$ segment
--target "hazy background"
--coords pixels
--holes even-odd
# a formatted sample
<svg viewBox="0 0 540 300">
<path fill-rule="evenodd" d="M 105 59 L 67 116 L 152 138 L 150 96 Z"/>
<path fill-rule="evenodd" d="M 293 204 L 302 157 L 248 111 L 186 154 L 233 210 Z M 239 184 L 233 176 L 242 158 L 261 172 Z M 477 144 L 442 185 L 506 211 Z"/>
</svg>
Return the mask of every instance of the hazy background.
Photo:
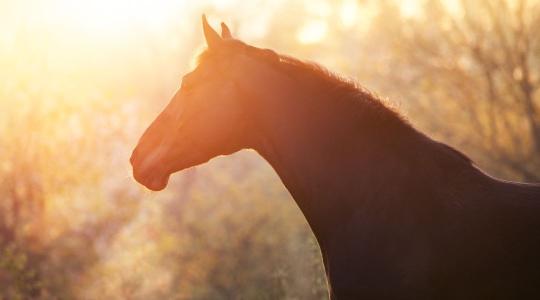
<svg viewBox="0 0 540 300">
<path fill-rule="evenodd" d="M 151 193 L 132 180 L 128 158 L 140 134 L 168 101 L 203 44 L 200 17 L 204 11 L 216 28 L 222 19 L 230 25 L 234 35 L 247 42 L 320 63 L 337 72 L 352 77 L 399 109 L 413 124 L 430 135 L 464 151 L 489 173 L 508 180 L 540 181 L 540 0 L 427 1 L 417 0 L 330 1 L 308 0 L 236 1 L 128 0 L 0 0 L 0 299 L 327 299 L 326 286 L 317 245 L 298 208 L 267 163 L 251 151 L 244 151 L 174 175 L 166 191 Z"/>
</svg>

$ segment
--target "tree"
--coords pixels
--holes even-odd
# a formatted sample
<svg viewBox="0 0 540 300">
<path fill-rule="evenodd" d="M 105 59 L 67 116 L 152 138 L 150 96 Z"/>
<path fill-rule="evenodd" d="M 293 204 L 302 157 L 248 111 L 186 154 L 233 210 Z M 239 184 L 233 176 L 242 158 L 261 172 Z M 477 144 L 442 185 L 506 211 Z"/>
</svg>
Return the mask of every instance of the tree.
<svg viewBox="0 0 540 300">
<path fill-rule="evenodd" d="M 379 61 L 393 66 L 384 76 L 390 79 L 391 89 L 396 89 L 400 96 L 408 99 L 411 113 L 424 127 L 461 148 L 468 150 L 483 166 L 504 177 L 534 181 L 540 180 L 540 73 L 540 2 L 521 0 L 512 1 L 504 0 L 464 1 L 452 6 L 448 2 L 429 0 L 417 16 L 406 17 L 396 14 L 396 1 L 381 1 L 381 9 L 372 26 L 371 37 L 381 41 L 389 55 L 384 57 L 385 61 Z"/>
</svg>

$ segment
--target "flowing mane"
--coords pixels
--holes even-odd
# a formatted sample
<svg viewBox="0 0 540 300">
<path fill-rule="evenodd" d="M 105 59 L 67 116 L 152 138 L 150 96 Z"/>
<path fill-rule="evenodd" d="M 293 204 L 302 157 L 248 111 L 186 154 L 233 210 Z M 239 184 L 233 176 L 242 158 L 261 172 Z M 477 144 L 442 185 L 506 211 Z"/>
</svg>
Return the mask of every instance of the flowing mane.
<svg viewBox="0 0 540 300">
<path fill-rule="evenodd" d="M 230 45 L 231 51 L 236 51 L 240 48 L 259 60 L 271 66 L 297 82 L 299 86 L 315 94 L 313 101 L 326 102 L 325 106 L 335 110 L 337 119 L 354 112 L 356 121 L 353 125 L 358 130 L 364 131 L 367 123 L 371 128 L 376 127 L 379 134 L 383 131 L 391 137 L 398 138 L 412 134 L 425 136 L 419 132 L 398 112 L 388 105 L 386 101 L 353 80 L 331 71 L 319 64 L 303 60 L 287 55 L 279 54 L 273 50 L 257 48 L 246 44 L 238 40 L 229 40 L 225 42 Z M 436 149 L 448 158 L 452 158 L 468 165 L 472 165 L 472 160 L 466 155 L 452 147 L 445 144 L 432 141 Z M 220 55 L 207 49 L 197 56 L 197 65 L 216 57 Z"/>
<path fill-rule="evenodd" d="M 328 105 L 341 105 L 345 109 L 351 109 L 356 112 L 358 117 L 364 118 L 370 116 L 381 121 L 388 122 L 395 126 L 403 126 L 409 128 L 410 126 L 407 120 L 405 119 L 382 99 L 352 79 L 340 75 L 329 70 L 325 67 L 319 64 L 313 62 L 305 61 L 286 55 L 279 55 L 279 62 L 276 67 L 302 84 L 304 87 L 319 93 L 319 99 L 323 101 L 328 101 Z"/>
<path fill-rule="evenodd" d="M 326 101 L 328 106 L 339 108 L 348 112 L 355 112 L 361 124 L 367 123 L 365 117 L 369 118 L 370 124 L 389 126 L 394 130 L 401 128 L 408 130 L 412 129 L 408 121 L 382 99 L 353 80 L 333 72 L 321 65 L 313 62 L 303 60 L 287 55 L 279 54 L 272 50 L 253 47 L 238 40 L 227 40 L 226 42 L 233 52 L 240 48 L 259 61 L 272 66 L 283 74 L 293 79 L 298 85 L 316 95 L 312 101 Z M 219 54 L 206 49 L 197 56 L 197 65 L 220 56 Z"/>
</svg>

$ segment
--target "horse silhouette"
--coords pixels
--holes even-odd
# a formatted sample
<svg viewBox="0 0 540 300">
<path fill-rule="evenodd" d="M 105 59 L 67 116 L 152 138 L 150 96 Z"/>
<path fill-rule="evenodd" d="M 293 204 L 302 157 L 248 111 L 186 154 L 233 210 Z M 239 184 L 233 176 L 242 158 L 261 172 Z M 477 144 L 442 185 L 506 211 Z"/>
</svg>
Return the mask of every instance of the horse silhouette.
<svg viewBox="0 0 540 300">
<path fill-rule="evenodd" d="M 319 243 L 332 299 L 540 299 L 540 185 L 506 182 L 486 175 L 462 153 L 421 133 L 369 92 L 315 65 L 265 49 L 256 48 L 234 38 L 223 22 L 221 35 L 212 29 L 203 15 L 203 29 L 208 47 L 199 58 L 198 66 L 184 77 L 179 91 L 142 136 L 131 157 L 134 178 L 151 190 L 163 190 L 172 173 L 203 163 L 219 155 L 227 155 L 245 148 L 255 149 L 276 171 L 305 216 Z"/>
</svg>

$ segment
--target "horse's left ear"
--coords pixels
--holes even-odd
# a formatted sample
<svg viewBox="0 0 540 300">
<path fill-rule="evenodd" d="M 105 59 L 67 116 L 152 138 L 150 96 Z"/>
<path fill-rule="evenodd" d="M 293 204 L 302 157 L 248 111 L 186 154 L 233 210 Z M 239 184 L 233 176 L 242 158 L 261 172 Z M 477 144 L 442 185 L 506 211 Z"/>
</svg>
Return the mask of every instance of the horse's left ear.
<svg viewBox="0 0 540 300">
<path fill-rule="evenodd" d="M 209 49 L 218 48 L 222 42 L 222 38 L 219 35 L 209 24 L 205 15 L 203 14 L 202 16 L 203 30 L 206 41 Z"/>
<path fill-rule="evenodd" d="M 229 28 L 228 27 L 223 21 L 221 24 L 221 35 L 222 39 L 232 39 L 232 35 Z"/>
</svg>

